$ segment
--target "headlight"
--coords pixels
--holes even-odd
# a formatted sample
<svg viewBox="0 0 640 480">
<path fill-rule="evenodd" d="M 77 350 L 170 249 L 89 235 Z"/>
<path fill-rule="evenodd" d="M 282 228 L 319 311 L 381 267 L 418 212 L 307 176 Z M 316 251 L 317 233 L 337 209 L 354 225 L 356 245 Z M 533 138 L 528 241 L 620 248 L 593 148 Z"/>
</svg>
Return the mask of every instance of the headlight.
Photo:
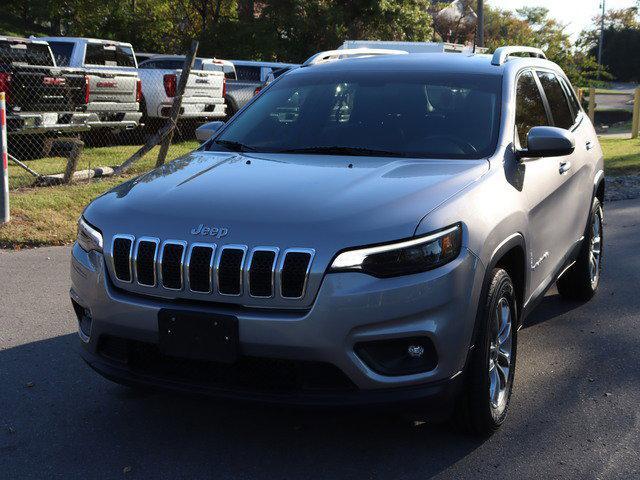
<svg viewBox="0 0 640 480">
<path fill-rule="evenodd" d="M 448 263 L 458 257 L 461 247 L 462 230 L 460 223 L 426 236 L 396 243 L 345 251 L 337 255 L 332 264 L 330 271 L 357 271 L 377 277 L 391 277 L 412 274 L 431 270 Z"/>
<path fill-rule="evenodd" d="M 87 223 L 81 216 L 78 222 L 78 228 L 77 241 L 82 249 L 88 252 L 92 250 L 102 252 L 103 246 L 103 238 L 101 233 L 95 228 Z"/>
</svg>

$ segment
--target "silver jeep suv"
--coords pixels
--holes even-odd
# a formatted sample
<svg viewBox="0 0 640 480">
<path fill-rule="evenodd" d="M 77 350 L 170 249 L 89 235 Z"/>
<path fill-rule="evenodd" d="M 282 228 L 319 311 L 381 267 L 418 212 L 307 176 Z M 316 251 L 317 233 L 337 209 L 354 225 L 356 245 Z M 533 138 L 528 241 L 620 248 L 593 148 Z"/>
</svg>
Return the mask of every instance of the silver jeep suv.
<svg viewBox="0 0 640 480">
<path fill-rule="evenodd" d="M 401 405 L 431 417 L 452 413 L 473 431 L 490 434 L 505 420 L 514 378 L 518 331 L 531 310 L 555 282 L 562 296 L 585 301 L 593 296 L 600 281 L 603 229 L 603 156 L 594 129 L 561 69 L 533 48 L 504 47 L 492 55 L 434 54 L 384 55 L 339 60 L 295 69 L 272 83 L 197 151 L 116 187 L 90 204 L 83 213 L 72 255 L 72 302 L 78 317 L 83 358 L 107 379 L 134 386 L 158 386 L 230 398 L 312 405 Z"/>
</svg>

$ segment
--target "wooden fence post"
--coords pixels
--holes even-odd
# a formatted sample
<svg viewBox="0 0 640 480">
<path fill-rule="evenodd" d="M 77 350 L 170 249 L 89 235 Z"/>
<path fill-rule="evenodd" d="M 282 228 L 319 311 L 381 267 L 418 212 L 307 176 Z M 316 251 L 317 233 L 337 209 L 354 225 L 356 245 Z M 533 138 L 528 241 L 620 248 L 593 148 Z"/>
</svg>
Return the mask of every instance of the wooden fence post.
<svg viewBox="0 0 640 480">
<path fill-rule="evenodd" d="M 63 178 L 62 183 L 65 184 L 71 183 L 73 180 L 73 176 L 76 171 L 78 162 L 84 146 L 84 142 L 78 139 L 70 139 L 69 143 L 71 143 L 72 147 L 67 163 L 65 172 Z"/>
<path fill-rule="evenodd" d="M 636 88 L 635 90 L 633 112 L 632 129 L 632 133 L 631 138 L 634 139 L 638 138 L 639 133 L 640 121 L 640 88 Z"/>
<path fill-rule="evenodd" d="M 595 113 L 596 103 L 595 99 L 596 95 L 596 91 L 595 87 L 590 87 L 589 90 L 589 96 L 588 113 L 589 117 L 591 120 L 592 124 L 596 125 L 595 124 Z"/>
<path fill-rule="evenodd" d="M 169 147 L 171 143 L 181 108 L 183 96 L 194 61 L 197 53 L 199 42 L 194 40 L 191 45 L 189 53 L 185 59 L 177 88 L 176 95 L 174 98 L 169 120 L 168 121 L 174 126 L 164 138 L 160 148 L 156 163 L 156 168 L 164 164 Z"/>
</svg>

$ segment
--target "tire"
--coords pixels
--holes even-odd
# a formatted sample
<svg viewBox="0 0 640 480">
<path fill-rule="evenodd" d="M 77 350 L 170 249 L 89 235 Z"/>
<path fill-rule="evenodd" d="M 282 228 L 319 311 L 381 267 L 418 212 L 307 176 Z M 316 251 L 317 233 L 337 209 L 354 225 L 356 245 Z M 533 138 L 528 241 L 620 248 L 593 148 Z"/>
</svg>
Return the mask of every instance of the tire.
<svg viewBox="0 0 640 480">
<path fill-rule="evenodd" d="M 225 122 L 228 122 L 230 118 L 232 118 L 238 110 L 238 108 L 237 104 L 234 99 L 228 96 L 225 97 L 225 102 L 227 106 L 226 113 L 226 115 L 224 119 Z"/>
<path fill-rule="evenodd" d="M 478 322 L 476 340 L 465 370 L 464 388 L 457 401 L 454 416 L 454 422 L 463 429 L 473 434 L 485 437 L 494 433 L 506 419 L 511 396 L 516 362 L 518 313 L 514 286 L 508 273 L 504 269 L 497 268 L 492 271 L 486 296 Z"/>
<path fill-rule="evenodd" d="M 594 296 L 600 283 L 603 258 L 603 211 L 602 206 L 598 198 L 594 198 L 588 223 L 576 262 L 557 280 L 557 289 L 561 296 L 567 299 L 581 301 L 588 301 Z"/>
</svg>

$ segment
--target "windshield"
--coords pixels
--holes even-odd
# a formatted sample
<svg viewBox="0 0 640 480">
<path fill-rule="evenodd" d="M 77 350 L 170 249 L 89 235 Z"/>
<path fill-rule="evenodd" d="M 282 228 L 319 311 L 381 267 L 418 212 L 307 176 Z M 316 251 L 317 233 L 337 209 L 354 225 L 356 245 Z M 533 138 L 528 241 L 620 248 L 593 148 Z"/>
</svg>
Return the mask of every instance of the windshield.
<svg viewBox="0 0 640 480">
<path fill-rule="evenodd" d="M 308 72 L 284 76 L 261 95 L 213 141 L 206 146 L 210 150 L 223 150 L 289 153 L 306 153 L 437 158 L 481 158 L 489 156 L 495 151 L 499 128 L 501 77 L 497 75 L 454 74 L 427 72 L 363 71 L 313 72 L 310 68 Z"/>
</svg>

